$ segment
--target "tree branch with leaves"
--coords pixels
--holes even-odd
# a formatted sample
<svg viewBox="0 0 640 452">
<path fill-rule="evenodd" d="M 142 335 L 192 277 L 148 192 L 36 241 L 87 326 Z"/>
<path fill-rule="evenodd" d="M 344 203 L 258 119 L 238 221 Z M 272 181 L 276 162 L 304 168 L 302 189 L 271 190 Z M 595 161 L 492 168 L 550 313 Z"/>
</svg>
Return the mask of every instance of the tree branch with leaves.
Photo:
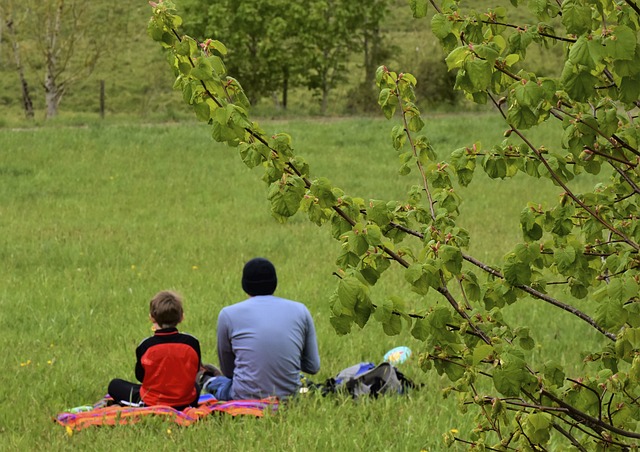
<svg viewBox="0 0 640 452">
<path fill-rule="evenodd" d="M 452 382 L 443 394 L 455 393 L 464 403 L 477 407 L 477 428 L 462 438 L 448 434 L 446 440 L 494 450 L 547 450 L 562 444 L 579 449 L 637 447 L 640 391 L 640 228 L 638 204 L 640 131 L 635 121 L 640 79 L 639 15 L 631 2 L 571 0 L 529 2 L 532 23 L 509 25 L 506 8 L 496 7 L 483 12 L 467 11 L 456 0 L 410 0 L 415 17 L 424 17 L 432 8 L 431 27 L 447 53 L 447 67 L 456 73 L 456 86 L 470 101 L 493 104 L 506 129 L 504 141 L 484 150 L 478 143 L 453 151 L 441 161 L 423 132 L 425 121 L 415 101 L 415 76 L 380 67 L 376 73 L 380 106 L 387 119 L 398 122 L 391 130 L 393 147 L 400 159 L 399 174 L 408 177 L 417 169 L 416 183 L 402 200 L 367 200 L 349 195 L 325 178 L 313 176 L 305 159 L 294 151 L 292 138 L 286 132 L 268 136 L 250 119 L 250 106 L 239 82 L 227 74 L 224 62 L 226 47 L 215 39 L 201 43 L 179 32 L 181 21 L 170 1 L 154 3 L 148 34 L 166 49 L 176 78 L 176 86 L 199 119 L 211 125 L 213 138 L 236 149 L 246 166 L 263 168 L 272 215 L 281 222 L 301 211 L 316 225 L 329 224 L 333 238 L 342 244 L 336 260 L 338 283 L 330 304 L 330 320 L 338 334 L 349 334 L 354 324 L 363 328 L 372 318 L 381 323 L 386 334 L 398 334 L 404 327 L 425 344 L 418 362 L 425 371 L 433 368 Z M 538 183 L 552 183 L 563 191 L 557 204 L 546 208 L 531 201 L 519 215 L 523 239 L 497 263 L 486 264 L 469 253 L 470 234 L 458 224 L 463 188 L 471 184 L 479 168 L 489 178 L 507 179 L 519 174 Z M 564 367 L 551 357 L 534 366 L 532 358 L 535 325 L 512 324 L 503 317 L 502 308 L 531 298 L 545 301 L 539 308 L 560 309 L 591 328 L 602 345 L 587 356 L 584 375 L 567 377 Z M 528 45 L 565 45 L 564 69 L 559 77 L 542 77 L 526 67 Z M 404 274 L 407 285 L 388 298 L 372 301 L 372 288 L 392 265 Z M 535 144 L 526 131 L 548 121 L 563 129 L 562 143 Z M 579 193 L 572 184 L 576 178 L 599 174 L 604 167 L 612 170 L 609 181 L 598 180 L 592 191 Z M 406 293 L 409 289 L 420 296 L 423 315 L 409 312 Z M 576 308 L 576 301 L 589 297 L 598 304 L 593 314 Z"/>
</svg>

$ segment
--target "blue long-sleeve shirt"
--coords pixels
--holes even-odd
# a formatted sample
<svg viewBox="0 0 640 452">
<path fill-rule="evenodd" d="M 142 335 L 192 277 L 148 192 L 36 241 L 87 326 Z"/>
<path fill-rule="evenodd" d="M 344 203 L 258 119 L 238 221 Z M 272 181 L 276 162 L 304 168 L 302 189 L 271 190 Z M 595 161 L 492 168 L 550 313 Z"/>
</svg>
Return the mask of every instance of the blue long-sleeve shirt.
<svg viewBox="0 0 640 452">
<path fill-rule="evenodd" d="M 256 399 L 274 395 L 283 398 L 296 393 L 300 385 L 300 371 L 315 374 L 320 370 L 320 360 L 314 323 L 306 306 L 301 303 L 269 295 L 253 297 L 247 300 L 224 308 L 220 311 L 217 328 L 218 356 L 221 369 L 224 375 L 232 379 L 231 398 L 236 399 Z"/>
</svg>

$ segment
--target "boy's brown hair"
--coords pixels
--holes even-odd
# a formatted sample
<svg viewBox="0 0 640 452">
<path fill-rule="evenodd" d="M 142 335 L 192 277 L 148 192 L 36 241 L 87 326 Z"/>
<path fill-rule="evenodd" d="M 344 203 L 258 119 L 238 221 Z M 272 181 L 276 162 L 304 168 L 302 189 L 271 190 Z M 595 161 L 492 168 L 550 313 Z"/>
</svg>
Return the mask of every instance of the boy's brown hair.
<svg viewBox="0 0 640 452">
<path fill-rule="evenodd" d="M 160 328 L 166 328 L 175 327 L 183 320 L 183 310 L 182 299 L 180 295 L 172 291 L 160 291 L 151 299 L 149 308 L 150 316 L 153 318 Z"/>
</svg>

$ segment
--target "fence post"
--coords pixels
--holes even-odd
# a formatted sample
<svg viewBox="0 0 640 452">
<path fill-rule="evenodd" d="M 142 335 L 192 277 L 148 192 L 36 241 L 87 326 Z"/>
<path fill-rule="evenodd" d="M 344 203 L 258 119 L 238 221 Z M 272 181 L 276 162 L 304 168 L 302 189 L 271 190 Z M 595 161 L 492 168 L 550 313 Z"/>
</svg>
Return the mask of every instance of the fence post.
<svg viewBox="0 0 640 452">
<path fill-rule="evenodd" d="M 100 80 L 100 115 L 101 119 L 104 119 L 105 109 L 105 82 L 104 80 Z"/>
</svg>

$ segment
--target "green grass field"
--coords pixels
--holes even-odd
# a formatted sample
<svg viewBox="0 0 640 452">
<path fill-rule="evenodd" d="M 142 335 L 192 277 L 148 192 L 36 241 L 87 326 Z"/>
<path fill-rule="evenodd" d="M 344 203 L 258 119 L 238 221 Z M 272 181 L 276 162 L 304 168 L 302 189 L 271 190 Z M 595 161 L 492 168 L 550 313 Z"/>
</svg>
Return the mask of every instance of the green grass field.
<svg viewBox="0 0 640 452">
<path fill-rule="evenodd" d="M 304 302 L 312 312 L 318 333 L 323 368 L 313 381 L 323 381 L 345 367 L 364 360 L 380 361 L 385 351 L 397 345 L 409 345 L 417 356 L 421 345 L 405 330 L 397 337 L 387 337 L 375 322 L 346 336 L 337 336 L 329 323 L 329 299 L 336 285 L 334 261 L 340 249 L 327 227 L 319 229 L 300 214 L 284 225 L 271 218 L 261 173 L 246 168 L 234 151 L 212 142 L 206 126 L 192 122 L 153 125 L 89 121 L 85 127 L 66 126 L 63 120 L 54 126 L 23 129 L 0 128 L 0 338 L 5 349 L 0 370 L 0 450 L 244 450 L 378 450 L 437 451 L 445 448 L 441 434 L 456 428 L 464 436 L 474 426 L 473 412 L 461 416 L 453 399 L 442 399 L 441 390 L 447 383 L 435 373 L 422 374 L 414 357 L 400 369 L 424 387 L 407 397 L 354 402 L 346 398 L 309 395 L 262 419 L 213 417 L 187 429 L 156 419 L 133 426 L 88 429 L 70 436 L 51 417 L 69 407 L 92 403 L 104 395 L 110 378 L 133 378 L 134 347 L 151 332 L 148 317 L 148 299 L 161 289 L 176 289 L 185 297 L 186 318 L 180 329 L 198 336 L 203 348 L 203 361 L 216 363 L 215 324 L 219 309 L 244 298 L 239 282 L 243 263 L 253 256 L 266 256 L 275 263 L 279 276 L 278 295 Z M 388 138 L 392 123 L 381 119 L 349 118 L 324 121 L 298 120 L 264 121 L 261 125 L 268 132 L 289 131 L 297 151 L 308 159 L 314 176 L 326 176 L 348 193 L 366 198 L 400 199 L 415 179 L 397 177 L 397 159 Z M 472 232 L 471 252 L 487 262 L 500 257 L 519 240 L 518 214 L 528 200 L 549 202 L 560 192 L 546 180 L 534 188 L 521 177 L 513 181 L 488 181 L 480 177 L 462 192 L 464 225 Z M 576 349 L 603 340 L 562 314 L 552 315 L 550 309 L 528 301 L 516 304 L 510 316 L 532 319 L 534 336 L 542 342 L 535 353 L 551 353 L 569 363 L 576 358 Z M 430 117 L 426 129 L 440 155 L 479 139 L 487 144 L 500 139 L 503 130 L 493 114 Z M 393 271 L 373 292 L 374 298 L 408 290 L 399 272 Z M 542 131 L 536 139 L 546 144 L 559 139 Z"/>
</svg>

